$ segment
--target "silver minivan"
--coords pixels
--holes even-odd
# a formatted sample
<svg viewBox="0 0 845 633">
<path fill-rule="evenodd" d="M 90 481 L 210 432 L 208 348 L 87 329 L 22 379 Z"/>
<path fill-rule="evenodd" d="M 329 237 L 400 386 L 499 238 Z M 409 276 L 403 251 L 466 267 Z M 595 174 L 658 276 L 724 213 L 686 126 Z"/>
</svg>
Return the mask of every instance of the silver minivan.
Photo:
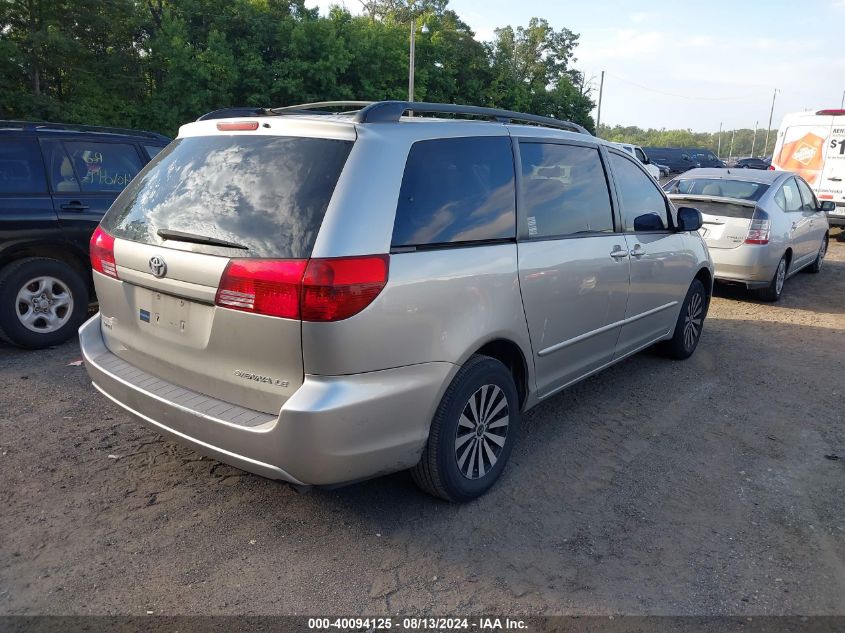
<svg viewBox="0 0 845 633">
<path fill-rule="evenodd" d="M 639 162 L 569 122 L 501 110 L 444 104 L 376 102 L 333 114 L 334 102 L 220 118 L 218 112 L 182 127 L 177 139 L 156 157 L 117 199 L 91 241 L 91 256 L 100 311 L 80 329 L 81 346 L 93 385 L 116 404 L 164 434 L 244 470 L 299 485 L 338 485 L 408 468 L 422 489 L 448 500 L 465 501 L 484 493 L 501 474 L 518 434 L 520 413 L 617 361 L 659 342 L 670 357 L 687 358 L 698 344 L 712 289 L 713 265 L 698 231 L 702 215 L 692 208 L 676 209 Z"/>
</svg>

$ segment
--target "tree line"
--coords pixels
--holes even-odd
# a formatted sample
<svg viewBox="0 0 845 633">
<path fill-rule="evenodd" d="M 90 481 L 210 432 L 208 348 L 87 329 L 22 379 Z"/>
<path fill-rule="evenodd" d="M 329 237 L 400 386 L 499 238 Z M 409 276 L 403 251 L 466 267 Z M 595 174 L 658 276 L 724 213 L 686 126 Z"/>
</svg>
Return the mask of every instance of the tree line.
<svg viewBox="0 0 845 633">
<path fill-rule="evenodd" d="M 335 5 L 326 17 L 304 5 L 304 0 L 3 0 L 0 4 L 0 118 L 55 121 L 143 128 L 174 135 L 179 125 L 209 111 L 228 106 L 274 107 L 321 100 L 407 99 L 408 49 L 411 24 L 416 30 L 415 99 L 494 106 L 573 120 L 593 131 L 591 83 L 574 67 L 578 35 L 566 28 L 556 29 L 541 18 L 532 18 L 526 26 L 498 28 L 492 42 L 481 42 L 445 0 L 361 0 L 361 16 Z"/>
<path fill-rule="evenodd" d="M 767 132 L 765 128 L 757 129 L 756 134 L 753 129 L 724 130 L 720 133 L 694 132 L 688 129 L 669 130 L 665 129 L 644 129 L 634 126 L 609 126 L 602 124 L 599 130 L 599 136 L 612 141 L 630 143 L 644 147 L 682 147 L 710 149 L 722 158 L 757 156 L 770 156 L 774 147 L 777 129 L 768 132 L 768 148 L 765 147 Z"/>
</svg>

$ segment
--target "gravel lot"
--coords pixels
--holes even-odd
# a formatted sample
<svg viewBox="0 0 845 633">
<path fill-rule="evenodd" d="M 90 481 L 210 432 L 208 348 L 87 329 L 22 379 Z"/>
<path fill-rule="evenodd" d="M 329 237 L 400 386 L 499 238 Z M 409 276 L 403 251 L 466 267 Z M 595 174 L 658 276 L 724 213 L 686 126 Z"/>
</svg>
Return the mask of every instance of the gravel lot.
<svg viewBox="0 0 845 633">
<path fill-rule="evenodd" d="M 491 613 L 518 614 L 845 614 L 845 243 L 833 243 L 821 275 L 801 274 L 787 282 L 783 301 L 775 306 L 754 301 L 741 291 L 718 289 L 698 352 L 687 362 L 671 362 L 647 351 L 565 392 L 527 414 L 519 443 L 499 485 L 483 499 L 465 506 L 448 505 L 419 493 L 404 473 L 333 491 L 316 490 L 305 494 L 221 464 L 161 438 L 122 413 L 91 388 L 83 367 L 68 364 L 81 358 L 76 342 L 35 354 L 0 346 L 0 614 L 223 614 L 406 614 Z"/>
</svg>

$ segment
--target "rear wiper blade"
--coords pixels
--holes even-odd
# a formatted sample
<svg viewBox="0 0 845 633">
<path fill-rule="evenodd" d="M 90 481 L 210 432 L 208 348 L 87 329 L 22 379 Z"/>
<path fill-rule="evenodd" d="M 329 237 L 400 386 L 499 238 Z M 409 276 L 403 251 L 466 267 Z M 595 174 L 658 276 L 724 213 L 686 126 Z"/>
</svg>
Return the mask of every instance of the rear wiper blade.
<svg viewBox="0 0 845 633">
<path fill-rule="evenodd" d="M 245 250 L 249 250 L 249 247 L 241 244 L 208 236 L 167 229 L 158 229 L 157 235 L 167 240 L 187 242 L 207 245 L 220 246 Z"/>
</svg>

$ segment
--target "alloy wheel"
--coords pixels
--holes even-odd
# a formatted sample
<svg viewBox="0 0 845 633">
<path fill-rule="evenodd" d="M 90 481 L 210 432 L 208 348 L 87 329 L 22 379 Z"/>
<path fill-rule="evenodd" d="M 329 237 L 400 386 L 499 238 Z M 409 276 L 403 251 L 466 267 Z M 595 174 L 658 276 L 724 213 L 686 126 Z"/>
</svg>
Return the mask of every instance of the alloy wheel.
<svg viewBox="0 0 845 633">
<path fill-rule="evenodd" d="M 48 333 L 56 331 L 67 323 L 73 312 L 74 303 L 70 289 L 63 281 L 51 276 L 39 276 L 28 281 L 18 291 L 16 301 L 16 314 L 22 325 L 33 332 L 42 333 Z"/>
<path fill-rule="evenodd" d="M 781 259 L 778 266 L 776 276 L 776 291 L 777 295 L 780 295 L 783 289 L 784 284 L 786 275 L 786 264 L 785 259 Z"/>
<path fill-rule="evenodd" d="M 461 474 L 468 479 L 479 479 L 492 469 L 502 454 L 506 441 L 510 419 L 507 397 L 502 389 L 496 385 L 488 384 L 482 386 L 471 395 L 462 412 L 457 426 L 455 438 L 455 458 Z"/>
<path fill-rule="evenodd" d="M 684 343 L 687 349 L 691 349 L 694 345 L 701 331 L 703 318 L 704 302 L 701 293 L 695 292 L 688 303 L 684 323 Z"/>
</svg>

